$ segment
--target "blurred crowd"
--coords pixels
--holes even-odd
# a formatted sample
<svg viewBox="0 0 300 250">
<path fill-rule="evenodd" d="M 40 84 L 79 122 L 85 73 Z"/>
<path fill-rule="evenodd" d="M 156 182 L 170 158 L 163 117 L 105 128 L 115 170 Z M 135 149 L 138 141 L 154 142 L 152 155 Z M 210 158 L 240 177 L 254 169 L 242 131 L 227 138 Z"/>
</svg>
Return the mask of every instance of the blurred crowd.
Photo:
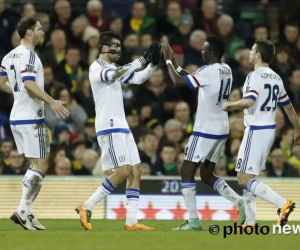
<svg viewBox="0 0 300 250">
<path fill-rule="evenodd" d="M 125 64 L 141 56 L 153 41 L 169 42 L 174 52 L 178 65 L 192 73 L 203 64 L 201 51 L 207 36 L 214 34 L 221 36 L 226 41 L 226 52 L 222 61 L 229 64 L 233 73 L 233 84 L 229 101 L 242 99 L 241 89 L 249 72 L 253 70 L 253 66 L 248 63 L 249 53 L 254 41 L 258 39 L 270 39 L 276 44 L 276 52 L 271 68 L 281 76 L 291 100 L 298 112 L 300 111 L 300 54 L 299 18 L 299 2 L 295 1 L 294 8 L 282 15 L 283 1 L 261 0 L 244 1 L 232 0 L 148 0 L 143 1 L 105 0 L 75 1 L 69 0 L 47 1 L 53 3 L 53 8 L 45 12 L 43 8 L 35 9 L 35 3 L 42 0 L 33 0 L 20 5 L 20 11 L 8 7 L 9 0 L 0 0 L 0 59 L 20 43 L 19 35 L 15 29 L 20 16 L 37 15 L 45 34 L 44 38 L 36 48 L 36 52 L 41 59 L 44 67 L 45 91 L 56 99 L 67 102 L 66 106 L 70 112 L 70 116 L 67 120 L 59 119 L 45 106 L 46 123 L 50 131 L 51 143 L 51 151 L 48 174 L 61 176 L 82 175 L 107 176 L 109 171 L 103 172 L 100 161 L 101 151 L 98 145 L 95 130 L 95 106 L 88 76 L 89 65 L 99 56 L 98 43 L 101 32 L 109 30 L 122 34 L 123 40 L 122 56 L 118 64 Z M 142 163 L 143 175 L 178 175 L 184 158 L 184 148 L 192 131 L 197 102 L 197 90 L 191 90 L 187 87 L 175 88 L 170 79 L 162 59 L 160 65 L 147 82 L 140 86 L 122 85 L 126 117 L 139 149 Z M 278 177 L 298 177 L 300 172 L 300 146 L 293 146 L 294 131 L 282 110 L 278 108 L 276 118 L 277 136 L 266 166 L 266 171 L 261 172 L 261 176 Z M 24 175 L 29 163 L 16 150 L 9 126 L 9 117 L 13 102 L 13 96 L 0 91 L 0 174 Z M 236 176 L 234 169 L 237 155 L 244 129 L 243 112 L 234 112 L 230 114 L 230 135 L 215 171 L 217 176 Z M 80 11 L 76 7 L 79 2 L 84 4 L 85 8 Z M 196 174 L 199 176 L 200 167 Z"/>
</svg>

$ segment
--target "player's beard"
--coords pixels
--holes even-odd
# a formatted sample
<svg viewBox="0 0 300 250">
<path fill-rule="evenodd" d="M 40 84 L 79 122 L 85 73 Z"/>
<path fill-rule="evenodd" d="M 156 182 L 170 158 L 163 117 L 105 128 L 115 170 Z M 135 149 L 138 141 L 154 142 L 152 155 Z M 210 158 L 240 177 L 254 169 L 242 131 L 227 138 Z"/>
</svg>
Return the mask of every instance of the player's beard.
<svg viewBox="0 0 300 250">
<path fill-rule="evenodd" d="M 116 55 L 109 55 L 111 62 L 115 63 L 116 62 L 121 58 Z"/>
<path fill-rule="evenodd" d="M 33 43 L 35 46 L 39 44 L 41 37 L 35 36 L 33 38 Z"/>
</svg>

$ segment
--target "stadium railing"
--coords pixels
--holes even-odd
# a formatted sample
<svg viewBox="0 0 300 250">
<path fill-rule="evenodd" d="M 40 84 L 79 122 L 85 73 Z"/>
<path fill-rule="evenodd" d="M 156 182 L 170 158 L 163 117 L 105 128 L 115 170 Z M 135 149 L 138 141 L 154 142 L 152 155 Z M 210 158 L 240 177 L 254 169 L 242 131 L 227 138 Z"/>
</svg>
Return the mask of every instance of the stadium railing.
<svg viewBox="0 0 300 250">
<path fill-rule="evenodd" d="M 47 176 L 44 181 L 42 189 L 38 197 L 33 206 L 34 212 L 39 218 L 52 219 L 56 218 L 61 219 L 78 219 L 78 215 L 74 211 L 76 206 L 80 203 L 88 199 L 91 194 L 96 190 L 104 179 L 97 177 L 63 177 Z M 143 177 L 141 184 L 141 192 L 138 215 L 138 219 L 179 220 L 183 220 L 187 218 L 187 214 L 183 199 L 181 192 L 181 181 L 179 176 L 173 177 Z M 197 178 L 197 206 L 200 218 L 203 220 L 238 220 L 238 215 L 237 210 L 235 206 Z M 21 195 L 21 191 L 22 177 L 8 176 L 0 176 L 0 218 L 8 218 L 14 212 L 18 205 Z M 126 215 L 125 183 L 118 187 L 113 194 L 109 196 L 95 207 L 93 214 L 93 219 L 123 219 Z M 290 178 L 261 178 L 264 182 L 281 195 L 286 198 L 294 200 L 296 204 L 300 204 L 300 196 L 296 194 L 299 193 L 300 179 Z M 277 220 L 276 207 L 257 198 L 257 220 Z M 242 189 L 238 186 L 236 178 L 224 178 L 231 187 L 242 196 Z M 296 209 L 292 215 L 289 220 L 300 221 L 300 211 Z"/>
</svg>

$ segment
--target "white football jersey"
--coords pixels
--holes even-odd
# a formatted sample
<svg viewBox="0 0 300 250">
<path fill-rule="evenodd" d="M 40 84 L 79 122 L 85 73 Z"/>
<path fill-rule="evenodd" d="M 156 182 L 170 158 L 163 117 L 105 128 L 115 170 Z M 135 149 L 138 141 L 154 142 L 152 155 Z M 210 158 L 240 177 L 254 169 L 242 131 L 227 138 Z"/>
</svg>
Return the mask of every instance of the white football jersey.
<svg viewBox="0 0 300 250">
<path fill-rule="evenodd" d="M 97 136 L 104 134 L 110 133 L 117 132 L 129 133 L 130 131 L 125 115 L 124 108 L 122 90 L 121 83 L 122 83 L 120 79 L 116 79 L 115 81 L 109 81 L 107 76 L 108 72 L 117 68 L 114 64 L 109 64 L 101 60 L 97 60 L 90 66 L 89 73 L 89 77 L 95 103 L 96 115 L 96 120 L 95 124 L 96 128 Z"/>
<path fill-rule="evenodd" d="M 222 104 L 228 100 L 232 84 L 232 72 L 230 68 L 227 64 L 219 63 L 214 63 L 216 64 L 207 65 L 200 68 L 195 72 L 183 77 L 191 89 L 199 87 L 197 111 L 193 130 L 192 134 L 211 139 L 224 139 L 228 137 L 229 131 L 229 127 L 228 114 L 222 110 Z"/>
<path fill-rule="evenodd" d="M 244 98 L 249 99 L 253 99 L 256 103 L 251 107 L 244 110 L 244 120 L 245 126 L 266 126 L 275 125 L 275 120 L 277 105 L 283 106 L 289 104 L 290 102 L 289 98 L 286 92 L 282 81 L 279 75 L 277 74 L 271 69 L 267 67 L 262 67 L 249 73 L 246 79 L 243 89 L 243 94 Z"/>
<path fill-rule="evenodd" d="M 44 91 L 44 80 L 43 67 L 41 62 L 39 58 L 34 51 L 22 45 L 20 45 L 10 52 L 4 57 L 2 61 L 1 66 L 0 76 L 7 76 L 12 89 L 13 90 L 14 102 L 10 117 L 11 125 L 26 124 L 34 124 L 34 121 L 37 120 L 44 119 L 44 102 L 37 98 L 31 96 L 28 92 L 24 87 L 24 80 L 30 80 L 35 81 L 38 86 Z"/>
</svg>

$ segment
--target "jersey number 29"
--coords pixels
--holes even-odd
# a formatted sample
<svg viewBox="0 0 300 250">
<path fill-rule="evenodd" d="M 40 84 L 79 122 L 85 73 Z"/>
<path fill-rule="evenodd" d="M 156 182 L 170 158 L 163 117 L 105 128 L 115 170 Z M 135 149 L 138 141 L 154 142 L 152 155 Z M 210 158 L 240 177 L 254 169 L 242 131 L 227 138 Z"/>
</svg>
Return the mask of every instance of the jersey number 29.
<svg viewBox="0 0 300 250">
<path fill-rule="evenodd" d="M 11 64 L 10 69 L 14 71 L 15 80 L 14 91 L 15 92 L 19 92 L 20 90 L 17 83 L 16 72 L 14 65 L 12 65 Z"/>
<path fill-rule="evenodd" d="M 277 85 L 272 86 L 269 84 L 265 84 L 263 88 L 268 90 L 268 96 L 267 98 L 261 107 L 260 111 L 270 111 L 272 108 L 272 111 L 275 111 L 276 109 L 278 99 L 279 95 L 279 86 Z M 270 107 L 269 105 L 270 99 L 271 101 Z M 274 102 L 275 100 L 275 104 Z"/>
<path fill-rule="evenodd" d="M 226 100 L 227 102 L 229 97 L 230 91 L 230 83 L 231 79 L 229 78 L 227 81 L 224 91 L 223 92 L 224 84 L 224 80 L 221 81 L 221 83 L 218 99 L 218 103 L 222 102 L 220 101 L 222 100 Z"/>
</svg>

